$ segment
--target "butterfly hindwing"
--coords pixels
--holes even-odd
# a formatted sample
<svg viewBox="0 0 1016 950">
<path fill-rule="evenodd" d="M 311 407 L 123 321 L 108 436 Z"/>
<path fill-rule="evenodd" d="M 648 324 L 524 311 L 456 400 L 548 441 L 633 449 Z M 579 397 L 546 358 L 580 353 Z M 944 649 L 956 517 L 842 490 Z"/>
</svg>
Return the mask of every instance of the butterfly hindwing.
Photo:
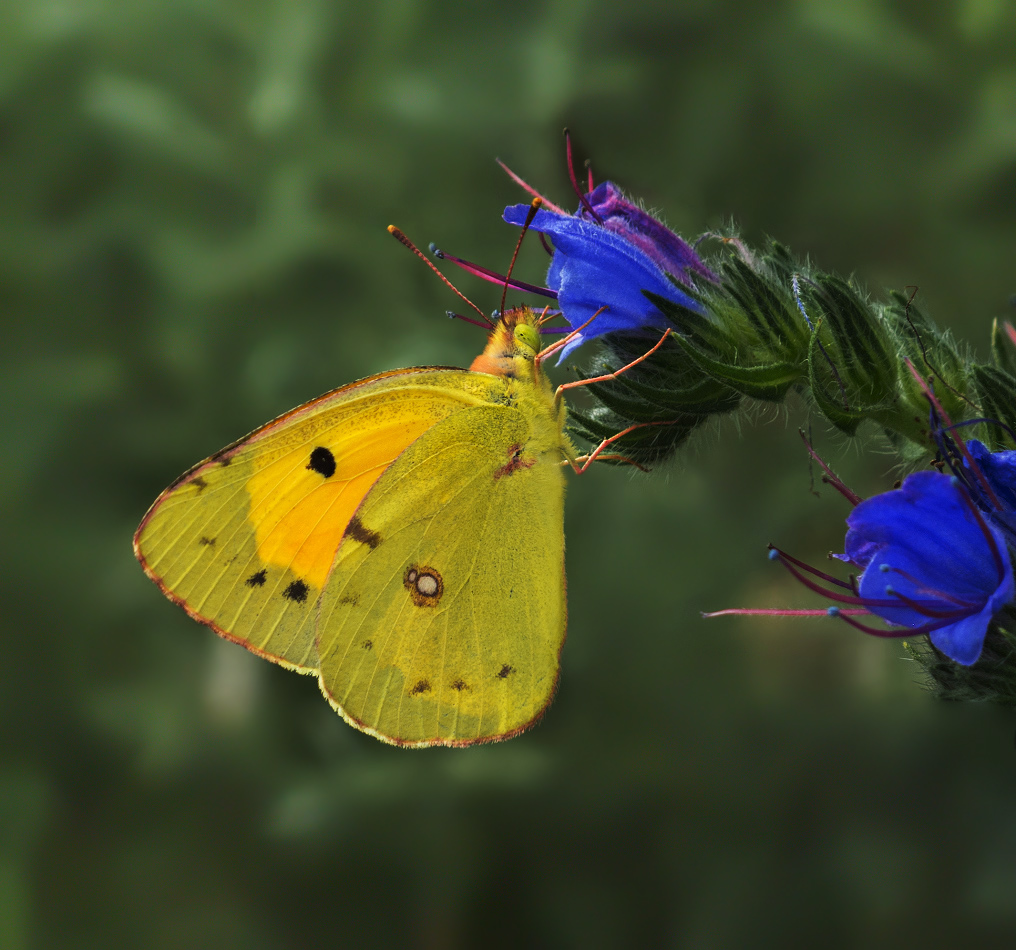
<svg viewBox="0 0 1016 950">
<path fill-rule="evenodd" d="M 136 532 L 135 549 L 150 578 L 195 618 L 263 656 L 303 672 L 314 673 L 318 667 L 315 643 L 316 603 L 328 577 L 336 550 L 351 518 L 372 485 L 403 450 L 449 414 L 487 401 L 491 378 L 458 370 L 434 368 L 389 372 L 334 391 L 283 416 L 192 469 L 159 497 Z"/>
<path fill-rule="evenodd" d="M 533 433 L 534 419 L 514 407 L 488 405 L 456 411 L 427 431 L 404 451 L 367 493 L 347 532 L 319 601 L 318 648 L 322 689 L 339 711 L 358 726 L 386 740 L 407 745 L 462 745 L 513 736 L 538 718 L 554 693 L 566 622 L 563 577 L 563 482 L 559 433 Z"/>
</svg>

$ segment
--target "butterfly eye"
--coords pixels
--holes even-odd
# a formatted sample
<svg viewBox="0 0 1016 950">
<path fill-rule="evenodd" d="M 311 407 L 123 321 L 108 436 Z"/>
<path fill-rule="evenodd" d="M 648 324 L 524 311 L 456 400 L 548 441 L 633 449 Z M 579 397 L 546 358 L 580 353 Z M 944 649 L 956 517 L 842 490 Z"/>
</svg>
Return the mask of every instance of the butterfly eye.
<svg viewBox="0 0 1016 950">
<path fill-rule="evenodd" d="M 514 336 L 517 341 L 535 354 L 539 349 L 539 337 L 537 331 L 531 326 L 527 324 L 519 324 L 514 329 Z"/>
</svg>

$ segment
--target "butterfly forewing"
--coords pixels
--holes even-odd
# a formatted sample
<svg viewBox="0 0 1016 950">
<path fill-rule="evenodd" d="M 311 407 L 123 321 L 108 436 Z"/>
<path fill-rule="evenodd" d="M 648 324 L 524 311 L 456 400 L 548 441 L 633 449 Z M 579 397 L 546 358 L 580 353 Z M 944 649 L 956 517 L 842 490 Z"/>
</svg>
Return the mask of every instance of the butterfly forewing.
<svg viewBox="0 0 1016 950">
<path fill-rule="evenodd" d="M 352 516 L 371 486 L 406 447 L 447 415 L 486 400 L 490 382 L 482 376 L 455 370 L 419 369 L 386 374 L 342 388 L 284 416 L 191 470 L 159 497 L 138 529 L 134 548 L 147 573 L 192 616 L 261 655 L 306 673 L 318 670 L 315 637 L 317 601 L 327 579 L 335 553 Z"/>
</svg>

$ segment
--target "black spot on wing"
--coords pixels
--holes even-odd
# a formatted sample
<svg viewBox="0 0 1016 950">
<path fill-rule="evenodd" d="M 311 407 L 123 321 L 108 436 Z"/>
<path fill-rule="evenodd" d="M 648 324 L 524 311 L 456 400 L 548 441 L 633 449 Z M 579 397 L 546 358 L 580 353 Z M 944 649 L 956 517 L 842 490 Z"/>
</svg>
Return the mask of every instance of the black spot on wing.
<svg viewBox="0 0 1016 950">
<path fill-rule="evenodd" d="M 325 447 L 317 446 L 312 450 L 307 468 L 320 474 L 326 479 L 334 475 L 336 468 L 335 458 L 332 452 Z"/>
<path fill-rule="evenodd" d="M 344 532 L 344 536 L 350 537 L 354 540 L 367 545 L 372 549 L 376 548 L 381 544 L 382 540 L 380 535 L 364 526 L 358 517 L 354 515 L 350 520 Z"/>
<path fill-rule="evenodd" d="M 206 480 L 201 476 L 193 478 L 190 484 L 196 488 L 199 493 L 206 488 L 208 484 Z"/>
<path fill-rule="evenodd" d="M 283 592 L 283 596 L 290 600 L 298 603 L 302 603 L 306 601 L 309 589 L 306 583 L 301 580 L 296 580 L 287 586 Z"/>
<path fill-rule="evenodd" d="M 430 691 L 431 688 L 428 680 L 424 679 L 421 679 L 414 685 L 410 691 L 410 695 L 419 695 Z"/>
<path fill-rule="evenodd" d="M 372 650 L 373 646 L 373 641 L 367 638 L 361 645 L 362 649 L 367 650 Z"/>
<path fill-rule="evenodd" d="M 514 667 L 504 663 L 496 675 L 500 679 L 505 679 L 515 671 Z"/>
<path fill-rule="evenodd" d="M 238 443 L 234 443 L 213 454 L 208 461 L 217 463 L 224 467 L 230 465 L 233 459 L 234 454 L 238 447 Z"/>
<path fill-rule="evenodd" d="M 216 542 L 216 539 L 205 536 L 202 536 L 199 540 L 199 544 L 203 546 L 214 546 Z"/>
<path fill-rule="evenodd" d="M 460 678 L 451 683 L 451 689 L 458 691 L 468 690 L 469 686 Z"/>
<path fill-rule="evenodd" d="M 266 583 L 267 575 L 267 571 L 263 569 L 248 577 L 245 582 L 247 586 L 254 587 L 261 587 Z"/>
</svg>

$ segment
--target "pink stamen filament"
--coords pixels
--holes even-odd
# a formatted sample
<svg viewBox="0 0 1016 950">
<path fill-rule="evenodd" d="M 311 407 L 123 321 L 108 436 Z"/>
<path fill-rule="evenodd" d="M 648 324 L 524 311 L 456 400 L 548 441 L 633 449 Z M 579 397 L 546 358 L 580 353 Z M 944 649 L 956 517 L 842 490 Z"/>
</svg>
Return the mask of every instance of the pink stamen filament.
<svg viewBox="0 0 1016 950">
<path fill-rule="evenodd" d="M 854 589 L 852 584 L 847 583 L 821 571 L 794 557 L 770 545 L 770 551 L 775 551 L 781 560 L 785 560 L 810 573 L 828 582 L 847 589 Z"/>
<path fill-rule="evenodd" d="M 515 173 L 503 162 L 498 158 L 497 162 L 513 181 L 534 197 L 541 198 L 546 209 L 558 214 L 570 216 L 570 213 L 551 202 L 542 195 Z"/>
<path fill-rule="evenodd" d="M 897 598 L 905 605 L 916 612 L 931 619 L 942 619 L 957 620 L 972 613 L 972 609 L 977 605 L 971 605 L 964 609 L 936 609 L 914 600 L 894 590 L 892 595 Z"/>
<path fill-rule="evenodd" d="M 876 636 L 890 638 L 925 635 L 947 626 L 956 621 L 949 620 L 927 623 L 917 627 L 897 627 L 890 630 L 883 630 L 863 624 L 846 615 L 848 611 L 840 611 L 839 615 L 847 623 L 866 633 Z"/>
<path fill-rule="evenodd" d="M 778 616 L 807 617 L 829 616 L 828 608 L 814 609 L 768 608 L 729 608 L 722 610 L 702 613 L 703 618 L 733 615 L 750 616 Z M 854 615 L 868 615 L 868 611 L 858 608 L 849 608 L 839 611 L 839 615 L 849 614 Z"/>
<path fill-rule="evenodd" d="M 823 573 L 773 548 L 777 551 L 780 560 L 791 574 L 812 591 L 827 599 L 840 603 L 855 605 L 868 608 L 869 612 L 872 607 L 885 608 L 897 608 L 901 606 L 898 594 L 893 595 L 894 599 L 879 599 L 856 596 L 852 597 L 827 589 L 811 580 L 805 572 L 818 576 L 842 587 L 850 587 L 845 583 L 829 577 Z M 961 616 L 970 611 L 955 611 L 956 616 Z M 794 565 L 800 565 L 800 570 Z"/>
<path fill-rule="evenodd" d="M 852 616 L 848 616 L 848 611 L 840 611 L 837 616 L 841 617 L 846 623 L 863 632 L 870 635 L 882 638 L 892 638 L 897 639 L 901 637 L 917 635 L 926 632 L 918 628 L 896 628 L 887 630 L 885 629 L 873 627 L 855 620 Z"/>
<path fill-rule="evenodd" d="M 944 591 L 925 586 L 922 581 L 903 569 L 889 566 L 889 572 L 899 575 L 915 585 L 915 592 L 926 595 L 933 599 L 940 601 L 946 601 L 968 610 L 979 607 L 977 603 L 960 599 Z M 904 596 L 896 592 L 896 596 Z"/>
<path fill-rule="evenodd" d="M 974 516 L 990 548 L 995 566 L 999 583 L 1003 579 L 1005 572 L 1003 560 L 993 533 L 984 520 L 978 508 L 969 495 L 960 485 L 956 486 L 968 509 Z"/>
</svg>

